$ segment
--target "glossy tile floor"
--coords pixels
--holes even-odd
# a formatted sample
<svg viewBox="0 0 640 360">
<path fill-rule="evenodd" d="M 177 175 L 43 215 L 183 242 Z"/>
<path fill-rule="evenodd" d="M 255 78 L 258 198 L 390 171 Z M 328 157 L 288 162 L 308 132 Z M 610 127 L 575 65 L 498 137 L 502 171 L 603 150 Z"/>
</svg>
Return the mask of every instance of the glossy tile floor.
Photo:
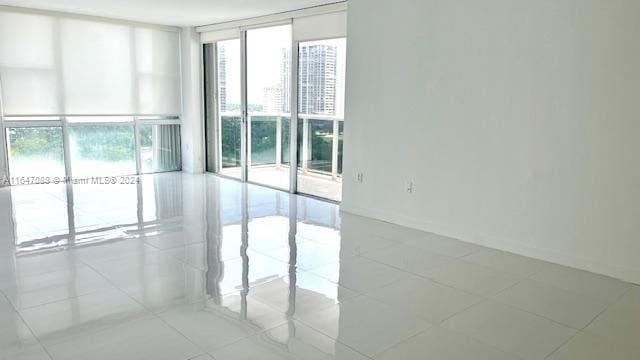
<svg viewBox="0 0 640 360">
<path fill-rule="evenodd" d="M 639 359 L 640 347 L 640 287 L 604 277 L 339 212 L 337 205 L 206 175 L 195 176 L 174 173 L 143 177 L 138 185 L 25 186 L 0 189 L 0 359 L 200 359 L 342 359 Z"/>
<path fill-rule="evenodd" d="M 330 176 L 312 172 L 304 173 L 298 171 L 298 192 L 309 194 L 314 196 L 339 202 L 342 198 L 342 181 L 339 177 L 336 181 Z M 285 166 L 281 167 L 269 166 L 257 166 L 251 168 L 249 175 L 250 181 L 255 184 L 264 184 L 278 189 L 289 188 L 289 167 Z M 241 167 L 222 169 L 220 173 L 227 176 L 237 179 L 241 178 Z"/>
</svg>

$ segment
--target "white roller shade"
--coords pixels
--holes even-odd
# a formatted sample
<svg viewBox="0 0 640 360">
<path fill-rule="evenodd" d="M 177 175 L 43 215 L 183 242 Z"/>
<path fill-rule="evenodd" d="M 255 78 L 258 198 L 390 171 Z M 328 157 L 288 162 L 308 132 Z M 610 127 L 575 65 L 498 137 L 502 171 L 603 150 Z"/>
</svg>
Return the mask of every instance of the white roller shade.
<svg viewBox="0 0 640 360">
<path fill-rule="evenodd" d="M 210 31 L 201 33 L 201 43 L 211 43 L 226 40 L 238 38 L 240 37 L 240 32 L 239 28 L 234 28 L 230 29 L 215 31 Z"/>
<path fill-rule="evenodd" d="M 118 23 L 80 18 L 15 12 L 0 9 L 0 80 L 2 84 L 4 111 L 5 115 L 106 114 L 180 115 L 181 92 L 180 88 L 179 35 L 174 31 L 123 23 Z"/>
<path fill-rule="evenodd" d="M 131 42 L 133 29 L 123 25 L 77 20 L 61 19 L 61 37 L 60 41 L 62 52 L 64 91 L 65 113 L 76 114 L 131 114 L 135 113 L 132 84 Z"/>
<path fill-rule="evenodd" d="M 179 114 L 181 106 L 181 94 L 179 52 L 179 34 L 174 32 L 159 31 L 151 29 L 137 28 L 135 32 L 136 73 L 138 84 L 138 103 L 137 114 Z"/>
<path fill-rule="evenodd" d="M 3 105 L 5 114 L 58 114 L 61 110 L 61 91 L 58 78 L 59 72 L 55 49 L 57 26 L 57 20 L 50 17 L 37 15 L 6 12 L 0 12 L 0 77 L 3 93 Z"/>
<path fill-rule="evenodd" d="M 346 37 L 347 35 L 347 13 L 344 11 L 298 18 L 294 18 L 293 23 L 293 35 L 295 40 L 302 41 Z"/>
</svg>

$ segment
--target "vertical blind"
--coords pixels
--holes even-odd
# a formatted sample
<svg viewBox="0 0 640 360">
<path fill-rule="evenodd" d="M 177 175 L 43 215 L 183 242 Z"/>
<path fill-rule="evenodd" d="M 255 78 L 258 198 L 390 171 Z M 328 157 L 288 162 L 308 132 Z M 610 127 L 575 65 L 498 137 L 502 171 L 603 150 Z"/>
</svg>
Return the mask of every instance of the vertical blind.
<svg viewBox="0 0 640 360">
<path fill-rule="evenodd" d="M 16 12 L 9 10 L 0 9 L 0 76 L 5 116 L 20 115 L 57 115 L 74 114 L 78 115 L 105 114 L 179 115 L 181 106 L 179 48 L 179 34 L 175 31 L 125 24 L 58 16 Z"/>
</svg>

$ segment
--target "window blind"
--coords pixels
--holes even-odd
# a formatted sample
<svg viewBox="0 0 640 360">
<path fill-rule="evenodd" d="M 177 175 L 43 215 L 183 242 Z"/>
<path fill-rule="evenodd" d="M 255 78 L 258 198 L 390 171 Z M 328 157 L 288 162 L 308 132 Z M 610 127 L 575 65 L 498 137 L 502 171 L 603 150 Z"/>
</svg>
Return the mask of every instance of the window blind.
<svg viewBox="0 0 640 360">
<path fill-rule="evenodd" d="M 179 44 L 179 34 L 174 31 L 141 26 L 78 18 L 0 10 L 0 76 L 5 116 L 34 115 L 117 115 L 121 114 L 158 115 L 179 115 L 181 106 Z"/>
</svg>

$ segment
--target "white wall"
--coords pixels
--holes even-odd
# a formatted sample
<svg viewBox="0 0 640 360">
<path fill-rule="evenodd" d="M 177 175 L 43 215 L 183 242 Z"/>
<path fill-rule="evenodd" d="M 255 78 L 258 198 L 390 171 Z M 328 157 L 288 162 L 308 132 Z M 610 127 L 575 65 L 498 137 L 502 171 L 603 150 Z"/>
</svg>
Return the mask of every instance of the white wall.
<svg viewBox="0 0 640 360">
<path fill-rule="evenodd" d="M 7 173 L 6 154 L 6 147 L 4 138 L 4 134 L 0 134 L 0 187 L 7 186 L 8 184 L 7 177 L 6 179 Z M 3 128 L 1 127 L 0 127 L 1 130 Z"/>
<path fill-rule="evenodd" d="M 640 283 L 640 29 L 640 2 L 635 0 L 393 0 L 349 0 L 349 21 L 344 196 L 344 210 L 617 277 Z M 406 179 L 415 182 L 412 196 L 404 192 Z M 363 184 L 355 182 L 357 171 L 364 174 Z"/>
<path fill-rule="evenodd" d="M 6 152 L 7 147 L 6 146 L 6 134 L 0 134 L 0 187 L 8 186 L 8 180 L 7 178 L 8 168 Z M 0 116 L 3 115 L 2 100 L 0 96 Z M 3 127 L 2 118 L 0 117 L 0 132 L 2 131 Z M 0 94 L 1 95 L 1 88 L 0 90 Z"/>
<path fill-rule="evenodd" d="M 182 154 L 182 165 L 183 171 L 191 173 L 204 173 L 204 137 L 203 133 L 204 129 L 204 125 L 202 112 L 201 83 L 201 46 L 198 34 L 193 27 L 183 27 L 181 33 L 182 96 L 182 119 L 181 132 Z"/>
</svg>

